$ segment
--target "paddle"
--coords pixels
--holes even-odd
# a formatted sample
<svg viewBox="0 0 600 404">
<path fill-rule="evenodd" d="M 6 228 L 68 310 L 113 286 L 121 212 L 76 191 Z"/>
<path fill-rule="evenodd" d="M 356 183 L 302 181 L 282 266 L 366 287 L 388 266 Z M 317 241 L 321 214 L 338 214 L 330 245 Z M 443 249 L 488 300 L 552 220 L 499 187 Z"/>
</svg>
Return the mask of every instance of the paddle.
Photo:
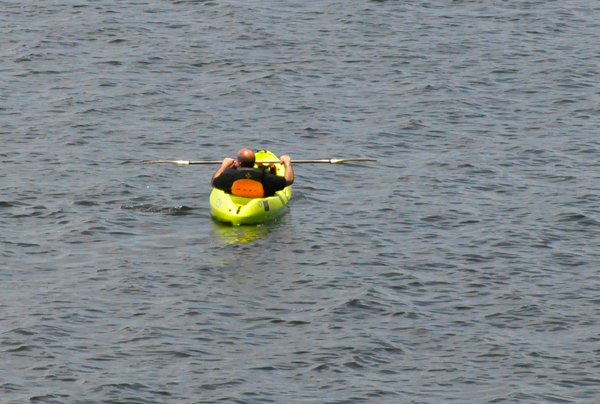
<svg viewBox="0 0 600 404">
<path fill-rule="evenodd" d="M 294 164 L 311 163 L 322 163 L 337 164 L 341 163 L 350 162 L 377 161 L 376 159 L 364 158 L 349 158 L 345 159 L 331 159 L 309 160 L 294 160 L 290 161 Z M 146 161 L 142 164 L 158 164 L 163 163 L 184 165 L 203 164 L 221 164 L 223 161 L 186 161 L 179 160 L 175 161 Z M 280 163 L 280 160 L 265 160 L 263 161 L 255 161 L 259 164 Z"/>
</svg>

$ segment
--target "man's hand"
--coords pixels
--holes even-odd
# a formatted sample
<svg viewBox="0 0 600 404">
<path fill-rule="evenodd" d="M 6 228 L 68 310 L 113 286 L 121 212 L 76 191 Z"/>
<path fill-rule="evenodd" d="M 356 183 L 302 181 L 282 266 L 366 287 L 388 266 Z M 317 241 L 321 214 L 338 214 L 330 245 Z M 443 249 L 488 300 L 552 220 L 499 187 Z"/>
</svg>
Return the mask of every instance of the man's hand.
<svg viewBox="0 0 600 404">
<path fill-rule="evenodd" d="M 227 168 L 233 165 L 235 161 L 233 158 L 226 157 L 223 161 L 221 167 L 226 168 Z"/>
<path fill-rule="evenodd" d="M 293 170 L 291 166 L 291 160 L 289 156 L 285 155 L 284 155 L 280 157 L 280 162 L 285 165 L 285 174 L 286 186 L 289 186 L 293 184 L 294 180 L 294 174 Z"/>
</svg>

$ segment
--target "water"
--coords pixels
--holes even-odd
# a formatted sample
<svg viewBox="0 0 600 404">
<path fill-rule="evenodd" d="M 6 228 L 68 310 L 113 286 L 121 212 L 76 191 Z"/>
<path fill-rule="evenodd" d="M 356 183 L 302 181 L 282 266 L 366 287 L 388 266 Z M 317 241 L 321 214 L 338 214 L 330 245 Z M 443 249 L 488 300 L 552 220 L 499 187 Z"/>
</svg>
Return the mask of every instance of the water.
<svg viewBox="0 0 600 404">
<path fill-rule="evenodd" d="M 596 403 L 599 399 L 599 177 L 598 4 L 591 2 L 382 1 L 310 3 L 303 2 L 119 1 L 101 0 L 92 2 L 0 1 L 0 162 L 0 308 L 0 403 L 360 403 Z M 371 157 L 379 162 L 338 165 L 297 165 L 292 205 L 279 221 L 256 227 L 231 228 L 211 221 L 208 200 L 213 166 L 141 165 L 142 160 L 214 160 L 233 155 L 243 146 L 292 155 L 292 159 Z"/>
</svg>

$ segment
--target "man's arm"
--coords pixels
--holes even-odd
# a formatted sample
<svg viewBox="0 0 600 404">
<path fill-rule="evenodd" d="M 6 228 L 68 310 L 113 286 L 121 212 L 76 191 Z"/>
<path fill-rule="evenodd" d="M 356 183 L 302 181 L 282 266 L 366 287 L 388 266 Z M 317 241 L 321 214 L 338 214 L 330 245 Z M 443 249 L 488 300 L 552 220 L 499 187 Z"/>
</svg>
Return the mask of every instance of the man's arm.
<svg viewBox="0 0 600 404">
<path fill-rule="evenodd" d="M 291 160 L 289 156 L 285 155 L 284 155 L 280 157 L 280 161 L 285 167 L 285 174 L 286 186 L 289 186 L 293 184 L 294 180 L 294 174 L 293 169 L 291 165 Z"/>
<path fill-rule="evenodd" d="M 223 161 L 221 166 L 216 172 L 213 176 L 211 182 L 211 184 L 214 188 L 214 180 L 220 176 L 226 169 L 232 166 L 235 160 L 231 158 L 225 158 Z"/>
</svg>

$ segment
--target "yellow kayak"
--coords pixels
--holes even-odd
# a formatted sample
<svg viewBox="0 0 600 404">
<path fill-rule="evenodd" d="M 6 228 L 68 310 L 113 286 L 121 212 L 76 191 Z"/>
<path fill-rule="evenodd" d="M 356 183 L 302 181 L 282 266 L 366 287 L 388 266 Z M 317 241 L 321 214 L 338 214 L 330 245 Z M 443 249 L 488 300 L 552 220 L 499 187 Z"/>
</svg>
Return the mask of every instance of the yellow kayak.
<svg viewBox="0 0 600 404">
<path fill-rule="evenodd" d="M 215 219 L 224 222 L 230 223 L 235 226 L 243 224 L 256 224 L 264 222 L 274 218 L 283 213 L 287 204 L 291 198 L 292 194 L 291 185 L 280 191 L 276 192 L 274 196 L 258 198 L 250 198 L 232 195 L 215 188 L 213 188 L 210 198 L 211 214 Z M 260 151 L 255 153 L 256 161 L 269 160 L 279 160 L 279 158 L 269 151 Z M 278 176 L 285 176 L 285 167 L 281 164 L 275 164 Z M 256 169 L 259 166 L 255 164 Z"/>
</svg>

